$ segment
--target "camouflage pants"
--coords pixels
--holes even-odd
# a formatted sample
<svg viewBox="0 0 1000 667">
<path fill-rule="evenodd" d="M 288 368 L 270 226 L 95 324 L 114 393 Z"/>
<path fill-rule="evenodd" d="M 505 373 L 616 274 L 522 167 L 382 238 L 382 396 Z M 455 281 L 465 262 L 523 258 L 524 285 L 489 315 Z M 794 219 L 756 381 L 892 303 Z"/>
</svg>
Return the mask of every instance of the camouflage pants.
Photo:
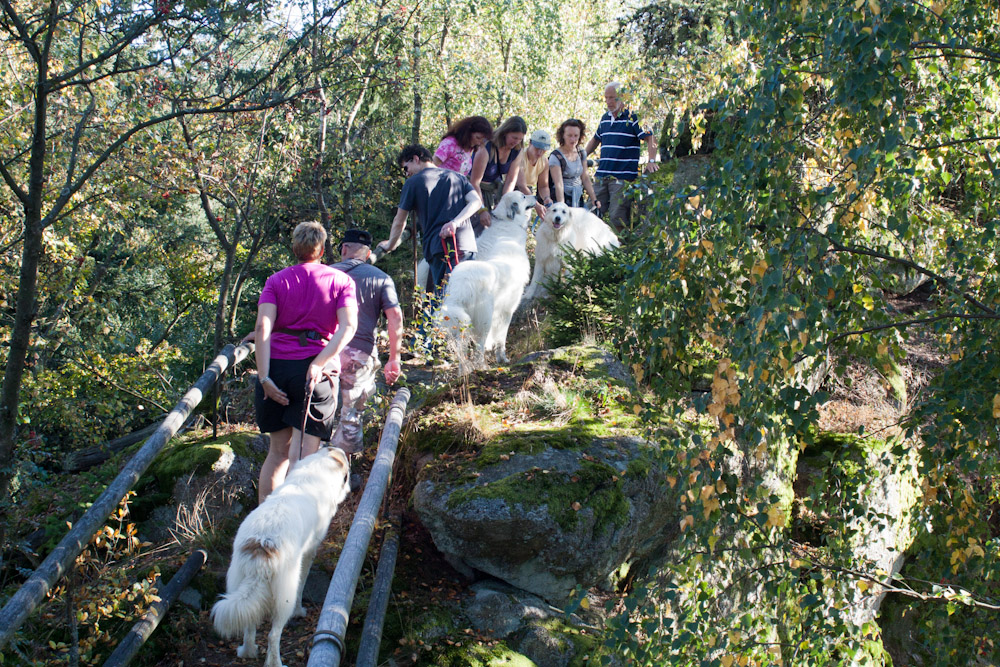
<svg viewBox="0 0 1000 667">
<path fill-rule="evenodd" d="M 367 399 L 375 393 L 376 385 L 376 374 L 381 365 L 376 352 L 369 354 L 355 348 L 347 347 L 340 353 L 341 368 L 340 379 L 340 397 L 341 403 L 340 420 L 335 433 L 331 439 L 331 444 L 341 448 L 348 453 L 355 453 L 361 451 L 363 444 L 363 422 L 362 417 Z"/>
</svg>

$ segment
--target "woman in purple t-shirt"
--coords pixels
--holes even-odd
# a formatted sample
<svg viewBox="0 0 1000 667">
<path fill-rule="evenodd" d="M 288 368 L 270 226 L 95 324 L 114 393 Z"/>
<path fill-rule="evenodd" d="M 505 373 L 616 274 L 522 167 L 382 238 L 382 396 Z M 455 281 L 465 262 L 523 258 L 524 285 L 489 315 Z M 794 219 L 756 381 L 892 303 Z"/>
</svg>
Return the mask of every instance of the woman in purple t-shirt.
<svg viewBox="0 0 1000 667">
<path fill-rule="evenodd" d="M 258 381 L 255 400 L 258 427 L 270 435 L 270 449 L 261 470 L 258 492 L 261 503 L 285 479 L 290 463 L 317 451 L 320 441 L 329 439 L 332 432 L 339 386 L 339 353 L 352 338 L 357 326 L 357 306 L 354 281 L 344 273 L 321 263 L 327 234 L 319 222 L 302 222 L 293 231 L 292 250 L 300 262 L 268 277 L 259 299 L 255 335 Z M 310 394 L 308 419 L 302 432 L 305 403 Z"/>
<path fill-rule="evenodd" d="M 436 166 L 458 172 L 467 177 L 471 174 L 474 153 L 480 147 L 494 134 L 491 124 L 484 116 L 470 116 L 454 123 L 443 137 L 433 156 L 433 161 Z"/>
</svg>

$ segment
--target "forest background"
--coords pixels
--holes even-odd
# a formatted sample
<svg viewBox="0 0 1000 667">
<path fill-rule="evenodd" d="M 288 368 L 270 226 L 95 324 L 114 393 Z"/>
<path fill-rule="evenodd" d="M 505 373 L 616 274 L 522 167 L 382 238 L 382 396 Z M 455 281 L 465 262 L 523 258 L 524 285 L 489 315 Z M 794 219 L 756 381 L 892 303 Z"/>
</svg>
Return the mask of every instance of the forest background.
<svg viewBox="0 0 1000 667">
<path fill-rule="evenodd" d="M 783 459 L 805 442 L 827 395 L 810 377 L 843 376 L 854 358 L 888 369 L 904 357 L 910 336 L 925 337 L 950 359 L 922 394 L 906 398 L 896 447 L 917 453 L 924 497 L 919 521 L 941 555 L 914 594 L 938 601 L 945 620 L 960 606 L 979 611 L 926 628 L 948 665 L 997 650 L 988 629 L 1000 570 L 996 469 L 1000 401 L 996 251 L 1000 81 L 1000 5 L 996 2 L 673 2 L 638 3 L 529 0 L 315 3 L 293 7 L 269 3 L 0 0 L 3 50 L 0 105 L 0 360 L 4 367 L 0 412 L 0 495 L 6 511 L 27 485 L 45 483 L 66 453 L 152 423 L 224 343 L 238 339 L 253 323 L 255 297 L 265 276 L 288 263 L 288 231 L 301 219 L 320 218 L 333 234 L 358 225 L 383 239 L 403 181 L 392 161 L 398 147 L 415 139 L 434 146 L 450 121 L 475 113 L 495 121 L 522 114 L 532 130 L 578 116 L 592 129 L 602 111 L 602 86 L 616 78 L 668 156 L 689 126 L 694 149 L 712 128 L 716 150 L 704 187 L 676 195 L 658 189 L 621 286 L 615 339 L 649 397 L 640 412 L 686 411 L 692 368 L 712 364 L 718 382 L 694 407 L 715 426 L 689 434 L 689 453 L 669 463 L 693 499 L 682 529 L 707 552 L 738 534 L 732 553 L 779 549 L 781 567 L 752 567 L 772 595 L 802 603 L 757 614 L 739 622 L 827 628 L 793 651 L 816 658 L 858 648 L 864 639 L 828 600 L 849 600 L 862 578 L 835 553 L 803 559 L 783 532 L 786 507 L 715 463 L 728 453 Z M 662 651 L 696 662 L 717 647 L 765 661 L 782 642 L 751 642 L 718 630 L 718 610 L 699 603 L 685 609 L 688 634 L 671 631 Z M 917 314 L 894 310 L 887 296 L 923 284 L 932 296 Z M 658 616 L 636 603 L 635 620 Z M 628 649 L 658 665 L 639 644 Z"/>
</svg>

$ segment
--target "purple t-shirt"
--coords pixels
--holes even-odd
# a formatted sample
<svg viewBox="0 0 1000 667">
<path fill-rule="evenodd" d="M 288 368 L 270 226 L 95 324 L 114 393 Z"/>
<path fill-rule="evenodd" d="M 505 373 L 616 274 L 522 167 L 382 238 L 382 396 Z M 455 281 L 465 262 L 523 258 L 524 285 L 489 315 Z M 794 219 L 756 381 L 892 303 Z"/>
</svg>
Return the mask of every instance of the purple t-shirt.
<svg viewBox="0 0 1000 667">
<path fill-rule="evenodd" d="M 271 340 L 271 355 L 274 359 L 297 360 L 309 358 L 319 353 L 338 328 L 337 309 L 344 307 L 357 308 L 354 280 L 343 272 L 318 262 L 309 262 L 288 267 L 268 277 L 257 304 L 272 303 L 278 308 Z M 321 334 L 321 340 L 306 339 L 306 346 L 300 345 L 298 336 L 277 332 L 278 329 L 311 330 Z"/>
</svg>

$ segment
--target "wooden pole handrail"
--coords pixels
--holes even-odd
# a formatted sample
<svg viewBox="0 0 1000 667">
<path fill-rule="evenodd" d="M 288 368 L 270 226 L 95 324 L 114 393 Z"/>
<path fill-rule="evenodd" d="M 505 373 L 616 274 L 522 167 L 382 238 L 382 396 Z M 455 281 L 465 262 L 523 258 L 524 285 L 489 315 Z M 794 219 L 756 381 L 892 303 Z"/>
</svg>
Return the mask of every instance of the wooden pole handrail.
<svg viewBox="0 0 1000 667">
<path fill-rule="evenodd" d="M 93 536 L 165 445 L 183 424 L 193 409 L 199 404 L 206 393 L 228 367 L 234 366 L 245 358 L 252 349 L 252 344 L 241 344 L 238 348 L 230 344 L 223 349 L 208 368 L 164 419 L 156 431 L 128 463 L 22 586 L 8 601 L 0 612 L 0 649 L 4 646 L 54 585 L 66 572 Z"/>
</svg>

